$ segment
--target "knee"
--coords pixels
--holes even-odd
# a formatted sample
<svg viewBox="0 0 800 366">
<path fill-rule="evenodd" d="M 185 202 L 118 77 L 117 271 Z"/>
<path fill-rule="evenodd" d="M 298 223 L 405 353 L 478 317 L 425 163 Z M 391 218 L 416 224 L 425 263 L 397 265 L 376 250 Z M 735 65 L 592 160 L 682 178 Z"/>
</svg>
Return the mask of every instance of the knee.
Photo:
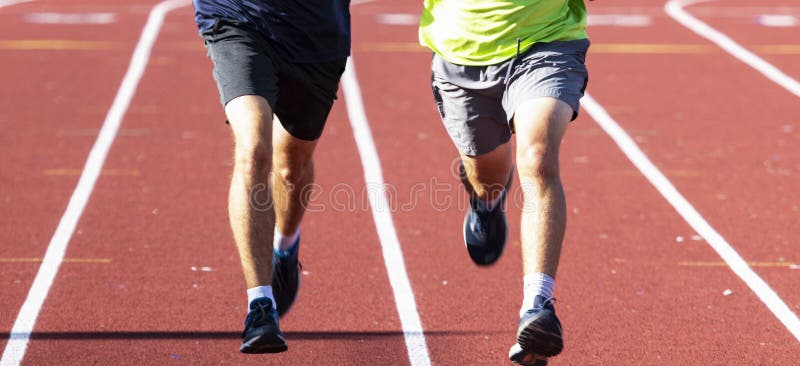
<svg viewBox="0 0 800 366">
<path fill-rule="evenodd" d="M 549 183 L 559 179 L 559 166 L 558 153 L 557 149 L 550 148 L 545 144 L 531 144 L 531 145 L 518 148 L 517 155 L 517 166 L 521 180 L 526 181 L 543 184 Z"/>
<path fill-rule="evenodd" d="M 506 183 L 495 183 L 493 184 L 479 183 L 472 185 L 473 194 L 477 197 L 484 200 L 492 199 L 498 196 L 502 191 L 506 189 Z M 476 173 L 472 175 L 471 179 L 469 179 L 473 182 L 484 182 L 490 180 L 486 177 L 483 177 Z"/>
<path fill-rule="evenodd" d="M 269 172 L 271 168 L 271 161 L 272 153 L 271 144 L 260 138 L 252 138 L 250 139 L 241 139 L 235 143 L 235 165 L 244 173 L 248 175 L 259 175 Z"/>
<path fill-rule="evenodd" d="M 271 137 L 272 116 L 268 104 L 261 97 L 245 96 L 234 99 L 226 105 L 226 112 L 234 138 L 234 160 L 237 170 L 249 175 L 258 175 L 266 173 L 271 169 L 273 151 Z"/>
<path fill-rule="evenodd" d="M 274 173 L 283 183 L 292 186 L 297 186 L 302 185 L 309 181 L 313 176 L 313 161 L 309 158 L 302 161 L 275 161 Z"/>
</svg>

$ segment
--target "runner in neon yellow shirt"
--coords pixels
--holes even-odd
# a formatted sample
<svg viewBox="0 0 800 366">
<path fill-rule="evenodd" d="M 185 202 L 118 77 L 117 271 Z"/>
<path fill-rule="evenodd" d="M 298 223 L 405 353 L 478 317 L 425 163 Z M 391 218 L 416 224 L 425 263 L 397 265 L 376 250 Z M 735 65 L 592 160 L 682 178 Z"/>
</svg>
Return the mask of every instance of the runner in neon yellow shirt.
<svg viewBox="0 0 800 366">
<path fill-rule="evenodd" d="M 517 55 L 517 40 L 520 40 L 521 53 L 537 42 L 567 41 L 587 38 L 586 28 L 586 9 L 583 0 L 513 0 L 499 1 L 473 0 L 425 0 L 419 32 L 420 43 L 430 48 L 444 59 L 450 62 L 462 65 L 491 65 L 509 59 Z"/>
<path fill-rule="evenodd" d="M 460 178 L 470 197 L 470 207 L 464 219 L 463 234 L 468 254 L 476 265 L 492 265 L 501 256 L 508 238 L 505 201 L 509 194 L 519 197 L 518 192 L 511 192 L 515 166 L 522 190 L 521 241 L 524 278 L 523 299 L 514 343 L 509 352 L 509 360 L 522 365 L 545 366 L 548 358 L 559 354 L 563 347 L 561 324 L 555 313 L 553 295 L 556 273 L 566 226 L 566 201 L 559 172 L 559 148 L 570 122 L 576 118 L 588 79 L 585 57 L 589 44 L 586 32 L 586 8 L 582 0 L 425 0 L 419 31 L 420 42 L 434 52 L 432 63 L 432 89 L 435 102 L 446 130 L 461 156 Z M 516 151 L 510 142 L 512 133 L 517 135 Z M 516 166 L 512 157 L 516 153 Z"/>
</svg>

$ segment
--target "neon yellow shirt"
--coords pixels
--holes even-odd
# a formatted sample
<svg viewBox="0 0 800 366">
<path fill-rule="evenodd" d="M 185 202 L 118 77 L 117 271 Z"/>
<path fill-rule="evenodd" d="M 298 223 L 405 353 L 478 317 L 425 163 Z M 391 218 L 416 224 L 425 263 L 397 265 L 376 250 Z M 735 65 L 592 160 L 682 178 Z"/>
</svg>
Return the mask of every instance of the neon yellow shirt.
<svg viewBox="0 0 800 366">
<path fill-rule="evenodd" d="M 583 0 L 425 0 L 419 30 L 419 39 L 421 44 L 428 47 L 444 59 L 452 63 L 463 65 L 490 65 L 500 63 L 517 55 L 517 39 L 520 39 L 520 52 L 523 52 L 535 43 L 587 38 L 586 29 L 586 8 Z"/>
</svg>

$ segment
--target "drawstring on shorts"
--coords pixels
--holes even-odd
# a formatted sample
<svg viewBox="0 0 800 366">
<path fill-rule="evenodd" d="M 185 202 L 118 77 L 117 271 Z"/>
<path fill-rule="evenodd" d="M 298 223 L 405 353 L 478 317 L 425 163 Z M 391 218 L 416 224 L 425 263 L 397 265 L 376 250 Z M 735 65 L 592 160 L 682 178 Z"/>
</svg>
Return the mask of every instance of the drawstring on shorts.
<svg viewBox="0 0 800 366">
<path fill-rule="evenodd" d="M 504 83 L 507 87 L 509 80 L 509 79 L 518 59 L 520 56 L 520 48 L 521 40 L 518 36 L 517 40 L 517 44 L 516 55 L 512 60 L 507 71 L 506 76 L 504 80 Z"/>
</svg>

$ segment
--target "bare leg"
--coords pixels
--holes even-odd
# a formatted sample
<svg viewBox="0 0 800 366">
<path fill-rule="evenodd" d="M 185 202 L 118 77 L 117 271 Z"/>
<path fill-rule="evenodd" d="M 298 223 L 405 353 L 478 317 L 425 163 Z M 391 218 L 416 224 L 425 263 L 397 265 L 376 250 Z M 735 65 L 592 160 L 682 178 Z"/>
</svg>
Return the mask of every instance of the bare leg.
<svg viewBox="0 0 800 366">
<path fill-rule="evenodd" d="M 524 274 L 544 273 L 555 279 L 566 225 L 566 202 L 559 171 L 559 148 L 573 112 L 567 104 L 554 98 L 538 98 L 522 104 L 514 114 L 517 138 L 517 163 L 520 182 L 524 195 L 524 203 L 521 222 L 521 237 Z"/>
<path fill-rule="evenodd" d="M 511 169 L 511 143 L 504 143 L 491 151 L 477 156 L 462 156 L 466 180 L 462 176 L 462 182 L 471 194 L 470 201 L 470 208 L 465 215 L 463 227 L 464 243 L 470 257 L 475 264 L 481 266 L 493 265 L 502 255 L 508 236 L 508 227 L 502 202 L 503 192 L 508 182 Z"/>
<path fill-rule="evenodd" d="M 272 189 L 275 202 L 276 228 L 282 235 L 289 235 L 295 233 L 299 226 L 308 203 L 314 176 L 314 169 L 312 156 L 318 140 L 310 141 L 299 139 L 292 136 L 285 130 L 276 118 L 274 122 L 274 128 L 273 145 L 275 149 L 272 160 L 275 174 L 272 175 Z"/>
<path fill-rule="evenodd" d="M 229 219 L 240 258 L 247 288 L 272 285 L 272 246 L 275 217 L 269 184 L 272 156 L 272 112 L 267 100 L 258 96 L 248 95 L 235 98 L 225 105 L 225 112 L 232 128 L 235 143 L 233 172 L 229 194 Z"/>
<path fill-rule="evenodd" d="M 551 300 L 545 299 L 541 303 L 542 297 L 551 297 L 554 283 L 545 284 L 555 278 L 566 226 L 566 202 L 559 171 L 559 148 L 573 112 L 567 104 L 557 99 L 544 97 L 527 101 L 517 108 L 514 118 L 517 136 L 517 166 L 524 198 L 521 226 L 523 269 L 526 276 L 523 305 L 520 311 L 521 319 L 517 334 L 517 341 L 509 352 L 509 358 L 516 363 L 546 365 L 545 358 L 559 354 L 563 348 L 560 323 L 555 315 Z M 530 288 L 528 282 L 529 274 L 531 279 Z"/>
<path fill-rule="evenodd" d="M 511 158 L 511 143 L 509 142 L 499 146 L 494 150 L 490 152 L 476 156 L 461 155 L 461 156 L 470 186 L 466 188 L 481 200 L 488 201 L 497 197 L 506 185 L 510 174 L 512 161 Z"/>
</svg>

